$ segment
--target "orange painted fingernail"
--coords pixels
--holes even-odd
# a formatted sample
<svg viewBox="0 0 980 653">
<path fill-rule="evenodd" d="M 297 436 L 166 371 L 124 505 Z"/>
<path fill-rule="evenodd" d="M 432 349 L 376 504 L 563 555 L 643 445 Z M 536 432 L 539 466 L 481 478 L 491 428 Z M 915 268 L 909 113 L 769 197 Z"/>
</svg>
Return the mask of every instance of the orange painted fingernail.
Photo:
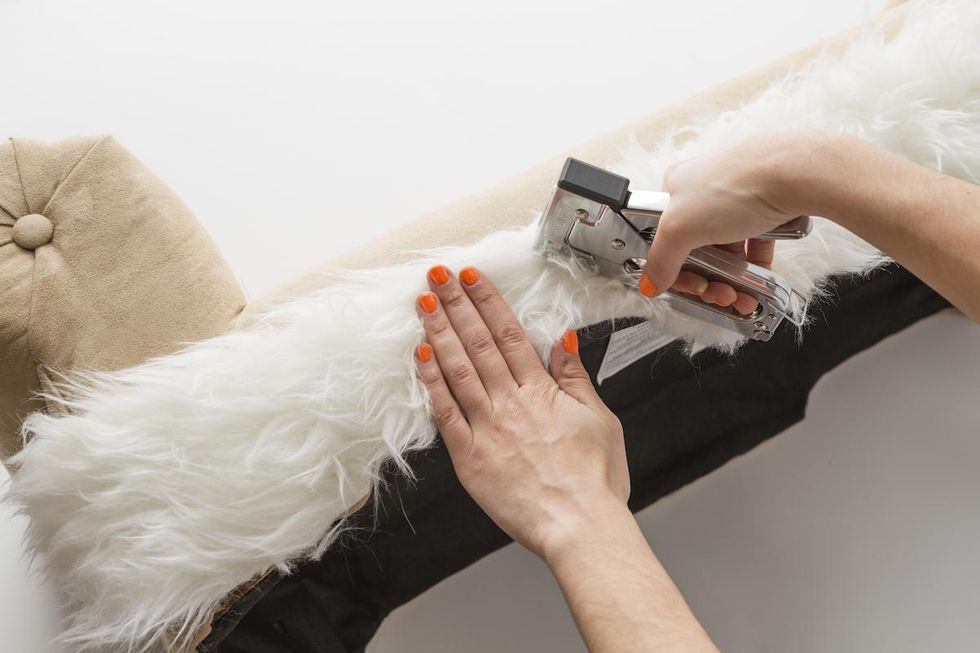
<svg viewBox="0 0 980 653">
<path fill-rule="evenodd" d="M 433 313 L 436 309 L 438 304 L 437 299 L 435 294 L 431 292 L 424 292 L 419 296 L 418 301 L 420 307 L 427 313 Z"/>
<path fill-rule="evenodd" d="M 657 293 L 657 289 L 645 273 L 641 275 L 638 285 L 639 292 L 647 297 L 652 297 Z"/>
<path fill-rule="evenodd" d="M 421 362 L 427 362 L 431 360 L 433 353 L 432 347 L 427 343 L 423 343 L 418 346 L 416 353 L 418 358 Z"/>
<path fill-rule="evenodd" d="M 576 330 L 567 330 L 562 339 L 562 348 L 568 353 L 576 353 L 578 350 L 578 338 Z"/>
<path fill-rule="evenodd" d="M 436 285 L 441 285 L 447 282 L 449 278 L 449 269 L 444 265 L 436 265 L 429 269 L 428 274 L 428 278 Z"/>
<path fill-rule="evenodd" d="M 460 270 L 459 276 L 463 283 L 469 286 L 473 285 L 479 280 L 480 276 L 479 272 L 473 266 L 467 266 Z"/>
</svg>

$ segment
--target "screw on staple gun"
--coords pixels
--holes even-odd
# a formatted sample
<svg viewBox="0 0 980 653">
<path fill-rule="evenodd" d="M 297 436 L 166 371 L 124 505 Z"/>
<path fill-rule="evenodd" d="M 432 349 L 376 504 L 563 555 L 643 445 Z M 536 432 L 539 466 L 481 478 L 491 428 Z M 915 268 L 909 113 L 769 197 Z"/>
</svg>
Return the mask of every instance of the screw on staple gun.
<svg viewBox="0 0 980 653">
<path fill-rule="evenodd" d="M 628 286 L 635 288 L 643 271 L 650 246 L 661 216 L 667 208 L 670 198 L 669 193 L 629 189 L 629 179 L 569 157 L 566 162 L 539 225 L 537 246 L 546 256 L 569 257 L 583 261 L 600 274 L 618 279 Z M 722 307 L 705 302 L 696 296 L 668 290 L 666 296 L 672 308 L 689 315 L 724 327 L 756 340 L 767 341 L 784 319 L 800 326 L 807 302 L 778 274 L 715 247 L 705 246 L 691 252 L 682 268 L 714 281 L 726 283 L 758 300 L 758 306 L 752 314 L 742 315 L 730 307 Z M 772 240 L 802 238 L 811 231 L 811 222 L 809 216 L 800 216 L 758 237 Z"/>
</svg>

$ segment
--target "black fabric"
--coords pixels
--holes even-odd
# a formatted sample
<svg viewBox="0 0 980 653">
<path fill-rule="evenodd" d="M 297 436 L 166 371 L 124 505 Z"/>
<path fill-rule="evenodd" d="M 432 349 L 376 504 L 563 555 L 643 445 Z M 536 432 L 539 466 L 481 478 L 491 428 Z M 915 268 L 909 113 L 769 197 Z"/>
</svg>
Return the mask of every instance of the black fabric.
<svg viewBox="0 0 980 653">
<path fill-rule="evenodd" d="M 714 469 L 803 418 L 809 392 L 822 375 L 852 355 L 946 306 L 946 302 L 905 270 L 891 265 L 867 279 L 839 279 L 835 301 L 812 308 L 814 319 L 800 345 L 792 327 L 785 326 L 767 343 L 750 343 L 732 357 L 706 351 L 688 359 L 675 344 L 651 354 L 603 383 L 599 394 L 623 422 L 632 482 L 631 509 L 638 510 Z M 361 653 L 387 614 L 440 581 L 510 542 L 459 486 L 444 448 L 440 445 L 411 457 L 419 479 L 415 485 L 391 473 L 389 489 L 353 517 L 354 530 L 316 562 L 302 565 L 295 574 L 263 585 L 246 598 L 253 606 L 239 609 L 217 626 L 199 650 L 226 653 Z M 608 343 L 608 329 L 583 334 L 582 358 L 594 376 Z"/>
</svg>

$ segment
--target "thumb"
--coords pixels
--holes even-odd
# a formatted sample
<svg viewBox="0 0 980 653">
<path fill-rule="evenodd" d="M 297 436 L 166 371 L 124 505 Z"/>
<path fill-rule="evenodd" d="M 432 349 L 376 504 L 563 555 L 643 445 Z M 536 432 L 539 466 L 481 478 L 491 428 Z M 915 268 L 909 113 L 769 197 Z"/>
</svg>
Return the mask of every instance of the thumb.
<svg viewBox="0 0 980 653">
<path fill-rule="evenodd" d="M 675 283 L 685 260 L 693 247 L 677 234 L 677 229 L 672 227 L 669 210 L 663 214 L 649 250 L 646 264 L 644 268 L 644 275 L 640 280 L 638 288 L 645 296 L 652 297 L 669 288 Z"/>
<path fill-rule="evenodd" d="M 573 330 L 569 330 L 552 346 L 550 365 L 551 373 L 560 388 L 567 394 L 584 404 L 593 405 L 597 402 L 601 403 L 588 373 L 584 367 L 578 352 L 578 340 L 577 333 Z"/>
</svg>

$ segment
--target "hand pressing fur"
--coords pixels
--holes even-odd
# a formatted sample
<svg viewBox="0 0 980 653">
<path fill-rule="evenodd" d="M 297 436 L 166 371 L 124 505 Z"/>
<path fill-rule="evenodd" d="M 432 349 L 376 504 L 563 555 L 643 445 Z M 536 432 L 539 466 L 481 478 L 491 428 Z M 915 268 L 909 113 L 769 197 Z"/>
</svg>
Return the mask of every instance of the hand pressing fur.
<svg viewBox="0 0 980 653">
<path fill-rule="evenodd" d="M 492 283 L 472 267 L 463 269 L 458 280 L 444 265 L 431 268 L 427 278 L 432 291 L 419 297 L 417 305 L 428 340 L 418 348 L 419 375 L 430 392 L 432 410 L 461 483 L 493 520 L 514 539 L 542 557 L 574 533 L 598 512 L 607 511 L 611 505 L 625 506 L 630 487 L 620 420 L 601 402 L 578 355 L 576 333 L 570 330 L 552 349 L 549 373 L 543 366 L 517 320 Z"/>
<path fill-rule="evenodd" d="M 444 265 L 428 270 L 429 292 L 423 293 L 416 303 L 428 338 L 417 350 L 418 372 L 429 391 L 432 411 L 462 485 L 505 532 L 544 560 L 558 580 L 588 649 L 594 653 L 636 653 L 654 650 L 712 651 L 716 650 L 647 544 L 626 505 L 630 487 L 622 429 L 618 419 L 599 399 L 579 358 L 576 334 L 571 330 L 552 347 L 548 374 L 516 318 L 492 284 L 473 267 L 461 269 L 458 280 Z"/>
</svg>

